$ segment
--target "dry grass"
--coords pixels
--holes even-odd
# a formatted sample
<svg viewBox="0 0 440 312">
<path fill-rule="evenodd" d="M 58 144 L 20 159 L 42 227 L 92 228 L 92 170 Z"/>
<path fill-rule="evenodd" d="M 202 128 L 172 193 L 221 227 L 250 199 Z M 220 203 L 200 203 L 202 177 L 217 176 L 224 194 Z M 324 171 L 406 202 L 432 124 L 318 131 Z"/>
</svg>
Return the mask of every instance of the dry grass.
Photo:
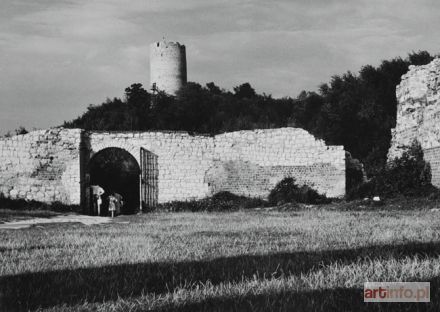
<svg viewBox="0 0 440 312">
<path fill-rule="evenodd" d="M 131 224 L 108 224 L 90 227 L 75 224 L 46 226 L 37 228 L 0 232 L 0 300 L 5 310 L 40 308 L 55 311 L 130 311 L 163 310 L 209 311 L 246 310 L 306 311 L 353 310 L 436 310 L 440 308 L 438 288 L 440 284 L 440 212 L 433 212 L 422 207 L 400 211 L 388 209 L 386 205 L 375 211 L 362 209 L 339 211 L 334 206 L 314 208 L 292 212 L 269 211 L 265 210 L 228 213 L 160 213 L 126 217 Z M 406 304 L 368 305 L 363 303 L 362 292 L 363 282 L 368 281 L 431 281 L 431 304 Z"/>
</svg>

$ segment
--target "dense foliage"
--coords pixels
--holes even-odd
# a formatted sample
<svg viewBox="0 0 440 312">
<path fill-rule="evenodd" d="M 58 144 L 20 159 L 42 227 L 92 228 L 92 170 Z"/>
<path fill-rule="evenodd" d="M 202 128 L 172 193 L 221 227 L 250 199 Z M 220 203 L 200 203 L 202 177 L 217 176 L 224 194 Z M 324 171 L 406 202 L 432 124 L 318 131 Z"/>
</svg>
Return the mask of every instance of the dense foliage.
<svg viewBox="0 0 440 312">
<path fill-rule="evenodd" d="M 390 161 L 386 167 L 373 173 L 369 181 L 351 190 L 348 194 L 348 198 L 365 197 L 369 197 L 377 195 L 388 197 L 397 195 L 414 196 L 423 196 L 427 195 L 434 196 L 438 196 L 438 192 L 431 184 L 431 170 L 429 164 L 424 160 L 423 151 L 419 143 L 415 140 L 411 147 L 406 151 L 400 157 Z"/>
<path fill-rule="evenodd" d="M 176 212 L 189 211 L 193 212 L 210 211 L 234 211 L 258 207 L 264 207 L 268 205 L 267 201 L 257 198 L 252 198 L 233 194 L 229 192 L 219 192 L 210 197 L 199 200 L 185 201 L 174 201 L 162 204 L 157 207 L 157 210 L 161 211 Z"/>
<path fill-rule="evenodd" d="M 390 142 L 390 129 L 395 126 L 397 104 L 395 94 L 396 86 L 411 64 L 418 65 L 429 63 L 433 58 L 427 51 L 409 54 L 406 59 L 398 58 L 383 62 L 377 67 L 369 65 L 364 66 L 357 75 L 350 72 L 332 77 L 329 83 L 321 85 L 318 92 L 303 91 L 295 98 L 286 98 L 276 99 L 269 95 L 256 93 L 248 82 L 234 88 L 232 92 L 224 90 L 212 83 L 202 86 L 196 83 L 189 83 L 179 91 L 175 98 L 162 93 L 152 95 L 143 88 L 141 84 L 134 84 L 125 90 L 125 99 L 110 99 L 98 106 L 90 106 L 83 115 L 72 121 L 63 123 L 65 127 L 77 127 L 96 130 L 176 130 L 212 134 L 237 130 L 291 126 L 300 127 L 323 139 L 329 144 L 344 145 L 346 150 L 363 163 L 369 174 L 384 166 Z"/>
<path fill-rule="evenodd" d="M 319 204 L 328 203 L 329 201 L 325 195 L 320 195 L 317 191 L 306 185 L 298 186 L 294 178 L 289 177 L 284 179 L 278 183 L 270 193 L 268 198 L 269 202 L 273 205 L 278 205 L 286 203 L 294 203 Z"/>
</svg>

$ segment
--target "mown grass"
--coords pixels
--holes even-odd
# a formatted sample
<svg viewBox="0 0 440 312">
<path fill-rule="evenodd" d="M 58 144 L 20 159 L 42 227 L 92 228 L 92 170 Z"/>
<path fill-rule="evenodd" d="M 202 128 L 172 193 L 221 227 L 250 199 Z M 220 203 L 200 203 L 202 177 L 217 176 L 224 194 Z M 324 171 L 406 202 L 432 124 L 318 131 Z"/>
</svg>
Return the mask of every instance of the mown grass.
<svg viewBox="0 0 440 312">
<path fill-rule="evenodd" d="M 129 220 L 130 224 L 106 224 L 90 227 L 74 224 L 55 225 L 19 230 L 0 232 L 0 305 L 5 311 L 35 309 L 54 311 L 136 311 L 155 310 L 204 311 L 253 310 L 300 311 L 389 310 L 404 311 L 439 310 L 440 262 L 440 213 L 428 210 L 437 204 L 420 202 L 416 209 L 395 210 L 392 205 L 369 209 L 344 206 L 344 211 L 337 210 L 335 205 L 292 211 L 270 211 L 266 210 L 225 213 L 155 213 L 139 216 L 121 217 Z M 364 304 L 362 294 L 364 281 L 417 281 L 431 281 L 431 304 Z"/>
<path fill-rule="evenodd" d="M 13 221 L 24 220 L 36 218 L 44 218 L 51 217 L 59 215 L 59 213 L 53 211 L 45 210 L 20 210 L 4 209 L 0 209 L 0 224 L 3 223 Z"/>
</svg>

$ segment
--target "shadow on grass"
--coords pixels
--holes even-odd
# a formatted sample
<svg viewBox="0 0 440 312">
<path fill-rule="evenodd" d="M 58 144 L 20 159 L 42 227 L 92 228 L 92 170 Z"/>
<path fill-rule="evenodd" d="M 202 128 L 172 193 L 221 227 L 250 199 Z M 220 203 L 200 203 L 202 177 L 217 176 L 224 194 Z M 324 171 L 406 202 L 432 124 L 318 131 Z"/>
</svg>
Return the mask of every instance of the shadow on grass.
<svg viewBox="0 0 440 312">
<path fill-rule="evenodd" d="M 283 274 L 295 274 L 306 273 L 323 265 L 339 261 L 343 263 L 349 263 L 363 259 L 397 259 L 408 256 L 417 255 L 425 255 L 434 256 L 440 254 L 440 243 L 411 243 L 402 245 L 385 245 L 354 249 L 323 251 L 299 252 L 262 255 L 247 255 L 189 262 L 149 263 L 110 265 L 100 267 L 44 272 L 26 273 L 0 277 L 0 306 L 8 310 L 24 310 L 63 304 L 72 304 L 84 302 L 98 302 L 120 298 L 127 298 L 145 293 L 163 293 L 168 292 L 179 286 L 197 282 L 210 280 L 213 285 L 223 282 L 237 282 L 245 278 L 251 278 L 255 275 L 270 277 L 277 277 Z M 288 299 L 290 295 L 293 301 L 304 295 L 305 304 L 324 304 L 328 295 L 321 295 L 321 292 L 311 292 L 312 295 L 302 294 L 286 294 Z M 331 290 L 336 292 L 328 299 L 333 305 L 338 302 L 337 298 L 346 292 L 359 303 L 359 293 L 352 290 Z M 256 297 L 250 301 L 270 300 L 270 296 L 262 298 Z M 283 296 L 283 294 L 277 294 L 273 296 Z M 319 301 L 320 297 L 324 302 Z M 314 299 L 315 294 L 318 299 Z"/>
<path fill-rule="evenodd" d="M 440 296 L 439 292 L 440 282 L 440 278 L 431 279 L 431 303 L 364 303 L 363 298 L 363 289 L 349 289 L 345 288 L 322 290 L 291 292 L 281 292 L 258 295 L 250 295 L 233 298 L 212 298 L 199 302 L 164 308 L 156 311 L 179 311 L 183 312 L 206 311 L 282 311 L 290 312 L 313 311 L 379 311 L 439 311 L 439 302 Z"/>
</svg>

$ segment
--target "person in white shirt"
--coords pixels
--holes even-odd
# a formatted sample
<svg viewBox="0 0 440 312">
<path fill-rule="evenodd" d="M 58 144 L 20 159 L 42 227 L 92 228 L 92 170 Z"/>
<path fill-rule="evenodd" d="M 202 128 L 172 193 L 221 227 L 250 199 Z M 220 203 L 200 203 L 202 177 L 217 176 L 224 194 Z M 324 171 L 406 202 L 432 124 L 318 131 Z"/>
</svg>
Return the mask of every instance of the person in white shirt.
<svg viewBox="0 0 440 312">
<path fill-rule="evenodd" d="M 102 198 L 101 197 L 105 192 L 103 188 L 98 185 L 92 185 L 91 187 L 92 191 L 93 201 L 93 209 L 97 216 L 100 216 L 101 212 L 100 210 L 102 202 Z"/>
</svg>

